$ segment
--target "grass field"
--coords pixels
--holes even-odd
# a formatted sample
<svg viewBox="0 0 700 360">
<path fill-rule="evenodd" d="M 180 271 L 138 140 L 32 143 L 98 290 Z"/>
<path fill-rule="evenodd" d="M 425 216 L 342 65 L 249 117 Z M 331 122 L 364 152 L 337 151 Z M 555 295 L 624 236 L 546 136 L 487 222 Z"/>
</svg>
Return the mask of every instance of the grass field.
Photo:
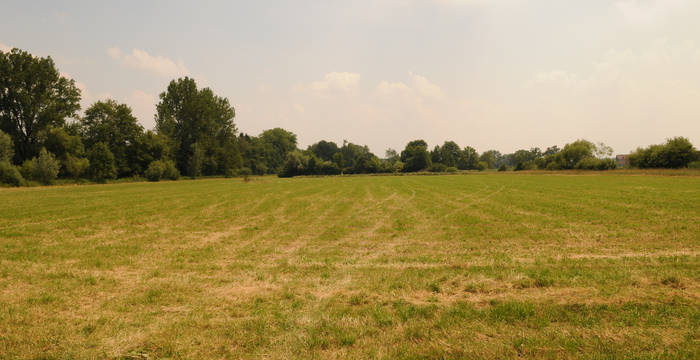
<svg viewBox="0 0 700 360">
<path fill-rule="evenodd" d="M 0 189 L 0 358 L 414 358 L 700 358 L 700 176 L 546 175 L 493 173 L 485 175 L 309 178 L 281 179 L 265 177 L 247 183 L 239 179 L 214 179 L 176 182 Z"/>
</svg>

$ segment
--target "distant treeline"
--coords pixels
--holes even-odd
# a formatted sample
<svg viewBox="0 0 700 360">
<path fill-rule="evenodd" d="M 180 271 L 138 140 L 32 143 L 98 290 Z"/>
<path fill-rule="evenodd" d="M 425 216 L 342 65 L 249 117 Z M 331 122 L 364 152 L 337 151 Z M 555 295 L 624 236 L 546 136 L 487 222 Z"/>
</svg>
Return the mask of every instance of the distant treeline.
<svg viewBox="0 0 700 360">
<path fill-rule="evenodd" d="M 199 89 L 194 80 L 187 77 L 173 80 L 161 95 L 156 107 L 155 130 L 145 130 L 138 122 L 128 105 L 109 100 L 95 102 L 79 115 L 81 93 L 73 80 L 61 76 L 51 57 L 39 58 L 17 48 L 7 52 L 0 51 L 0 183 L 18 186 L 33 181 L 50 185 L 56 178 L 87 179 L 98 182 L 119 178 L 142 177 L 155 181 L 162 179 L 178 179 L 182 174 L 191 177 L 220 175 L 227 176 L 276 174 L 280 176 L 415 172 L 421 171 L 454 172 L 461 170 L 481 170 L 580 169 L 603 170 L 617 168 L 610 147 L 580 139 L 561 148 L 554 146 L 542 151 L 537 147 L 504 155 L 493 149 L 480 154 L 472 147 L 461 147 L 452 140 L 430 149 L 424 140 L 410 141 L 401 152 L 389 148 L 381 159 L 366 147 L 345 141 L 341 145 L 328 141 L 320 141 L 303 150 L 298 149 L 296 134 L 280 128 L 265 130 L 258 137 L 239 132 L 234 123 L 235 111 L 227 99 L 215 95 L 210 88 Z M 630 166 L 676 168 L 696 166 L 700 155 L 687 138 L 671 138 L 666 144 L 639 149 L 628 157 Z"/>
</svg>

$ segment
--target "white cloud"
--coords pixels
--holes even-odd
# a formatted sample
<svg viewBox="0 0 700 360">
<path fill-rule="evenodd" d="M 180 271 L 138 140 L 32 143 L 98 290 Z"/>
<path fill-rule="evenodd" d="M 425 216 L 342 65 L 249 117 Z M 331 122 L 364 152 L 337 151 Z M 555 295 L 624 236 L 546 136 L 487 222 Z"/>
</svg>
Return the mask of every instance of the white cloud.
<svg viewBox="0 0 700 360">
<path fill-rule="evenodd" d="M 131 53 L 123 54 L 120 48 L 117 47 L 107 48 L 107 54 L 112 58 L 128 66 L 139 69 L 151 72 L 164 77 L 176 77 L 190 74 L 182 60 L 175 61 L 163 56 L 154 56 L 143 50 L 137 49 L 133 49 Z"/>
<path fill-rule="evenodd" d="M 433 83 L 423 76 L 409 73 L 411 80 L 410 85 L 403 82 L 390 82 L 385 80 L 380 82 L 375 89 L 376 94 L 383 96 L 391 96 L 396 95 L 406 97 L 412 97 L 415 101 L 431 99 L 434 100 L 439 100 L 445 97 L 444 93 L 440 87 Z"/>
<path fill-rule="evenodd" d="M 351 91 L 357 88 L 360 80 L 360 75 L 356 73 L 346 72 L 332 72 L 326 74 L 322 80 L 311 82 L 306 88 L 316 92 L 338 91 L 343 92 Z"/>
<path fill-rule="evenodd" d="M 13 48 L 3 43 L 0 43 L 0 51 L 4 52 L 8 52 Z"/>
</svg>

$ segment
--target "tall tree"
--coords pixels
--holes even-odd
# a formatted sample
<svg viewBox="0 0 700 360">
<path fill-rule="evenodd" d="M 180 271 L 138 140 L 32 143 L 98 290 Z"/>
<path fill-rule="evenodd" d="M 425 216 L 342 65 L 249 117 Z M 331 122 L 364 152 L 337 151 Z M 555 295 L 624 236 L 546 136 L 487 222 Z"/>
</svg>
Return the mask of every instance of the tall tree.
<svg viewBox="0 0 700 360">
<path fill-rule="evenodd" d="M 34 57 L 30 53 L 17 49 L 13 49 L 6 53 L 0 51 L 0 129 L 8 134 L 13 138 L 15 146 L 15 163 L 37 156 L 41 147 L 39 134 L 50 126 L 60 127 L 64 124 L 66 118 L 75 117 L 80 107 L 80 91 L 75 85 L 74 80 L 60 76 L 51 57 L 42 58 Z"/>
<path fill-rule="evenodd" d="M 160 101 L 157 106 L 156 125 L 156 131 L 173 139 L 173 144 L 176 164 L 179 169 L 191 176 L 198 175 L 190 172 L 200 170 L 199 166 L 190 166 L 194 164 L 200 165 L 204 174 L 225 173 L 231 170 L 229 166 L 240 166 L 240 164 L 232 164 L 226 157 L 231 156 L 235 159 L 241 159 L 230 153 L 239 151 L 237 147 L 231 145 L 236 143 L 236 128 L 234 124 L 235 110 L 230 104 L 228 99 L 216 96 L 211 89 L 206 88 L 199 90 L 194 79 L 186 77 L 171 81 L 166 91 L 160 94 Z"/>
</svg>

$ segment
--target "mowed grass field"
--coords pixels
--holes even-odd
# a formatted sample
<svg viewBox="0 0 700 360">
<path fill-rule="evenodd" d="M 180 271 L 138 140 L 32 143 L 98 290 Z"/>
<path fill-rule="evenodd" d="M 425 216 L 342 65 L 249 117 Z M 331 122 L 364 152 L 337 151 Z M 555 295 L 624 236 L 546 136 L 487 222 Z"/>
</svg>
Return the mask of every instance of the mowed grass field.
<svg viewBox="0 0 700 360">
<path fill-rule="evenodd" d="M 577 175 L 492 173 L 448 176 L 410 176 L 299 178 L 216 179 L 154 183 L 0 189 L 0 359 L 23 358 L 252 358 L 531 358 L 698 358 L 700 354 L 700 176 Z"/>
</svg>

